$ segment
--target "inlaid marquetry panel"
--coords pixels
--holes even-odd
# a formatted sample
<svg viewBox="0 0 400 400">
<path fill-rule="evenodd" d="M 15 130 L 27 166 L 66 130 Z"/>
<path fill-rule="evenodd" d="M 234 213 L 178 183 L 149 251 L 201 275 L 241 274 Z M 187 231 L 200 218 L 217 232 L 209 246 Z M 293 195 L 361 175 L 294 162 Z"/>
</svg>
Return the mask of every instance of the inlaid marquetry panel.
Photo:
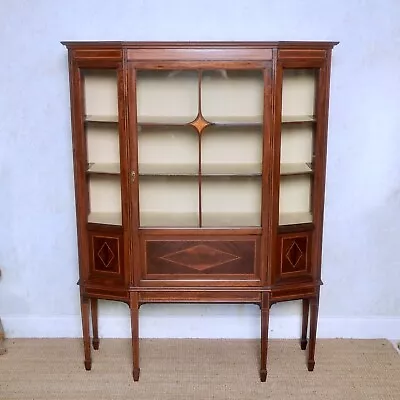
<svg viewBox="0 0 400 400">
<path fill-rule="evenodd" d="M 123 244 L 122 235 L 105 232 L 89 232 L 90 256 L 90 278 L 99 278 L 103 277 L 107 279 L 110 278 L 119 279 L 123 280 Z"/>
<path fill-rule="evenodd" d="M 204 276 L 209 275 L 233 274 L 244 275 L 255 274 L 257 250 L 257 239 L 251 239 L 247 240 L 145 240 L 146 275 L 151 278 L 151 275 L 166 275 L 170 274 L 187 275 L 200 275 Z"/>
<path fill-rule="evenodd" d="M 278 236 L 278 265 L 276 265 L 276 281 L 290 279 L 311 277 L 310 250 L 311 252 L 311 233 L 301 233 L 281 235 Z"/>
</svg>

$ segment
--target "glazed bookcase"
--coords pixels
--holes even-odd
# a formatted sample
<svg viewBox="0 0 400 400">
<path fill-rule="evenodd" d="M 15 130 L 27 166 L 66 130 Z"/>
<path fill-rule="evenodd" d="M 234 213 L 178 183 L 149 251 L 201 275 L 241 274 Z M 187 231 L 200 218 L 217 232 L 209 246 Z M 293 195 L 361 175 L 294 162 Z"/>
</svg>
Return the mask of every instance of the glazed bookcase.
<svg viewBox="0 0 400 400">
<path fill-rule="evenodd" d="M 145 303 L 251 303 L 259 305 L 261 310 L 261 381 L 266 380 L 269 308 L 275 303 L 292 300 L 303 300 L 301 349 L 308 349 L 307 366 L 313 371 L 321 275 L 321 259 L 330 67 L 333 42 L 193 42 L 189 43 L 147 42 L 64 42 L 68 49 L 69 61 L 74 169 L 79 256 L 81 305 L 86 369 L 91 369 L 90 331 L 90 314 L 92 319 L 93 347 L 99 349 L 97 299 L 117 300 L 128 304 L 131 312 L 133 368 L 134 381 L 139 379 L 139 306 Z"/>
</svg>

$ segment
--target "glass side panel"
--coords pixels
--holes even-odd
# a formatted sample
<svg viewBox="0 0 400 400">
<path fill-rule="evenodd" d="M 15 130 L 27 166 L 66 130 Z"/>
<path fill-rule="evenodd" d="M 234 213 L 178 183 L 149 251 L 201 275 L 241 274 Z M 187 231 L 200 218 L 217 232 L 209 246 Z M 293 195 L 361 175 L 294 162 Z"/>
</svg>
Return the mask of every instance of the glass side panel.
<svg viewBox="0 0 400 400">
<path fill-rule="evenodd" d="M 281 163 L 311 163 L 313 155 L 313 127 L 305 125 L 287 125 L 289 126 L 282 125 L 281 130 Z"/>
<path fill-rule="evenodd" d="M 141 176 L 139 182 L 139 191 L 140 223 L 140 227 L 199 227 L 199 188 L 197 175 L 193 177 L 187 176 Z"/>
<path fill-rule="evenodd" d="M 201 103 L 202 113 L 205 119 L 211 122 L 245 122 L 262 123 L 264 100 L 264 83 L 262 71 L 256 70 L 211 70 L 213 71 L 203 71 L 201 83 Z"/>
<path fill-rule="evenodd" d="M 136 94 L 137 100 L 137 113 L 138 123 L 186 123 L 195 119 L 198 113 L 198 71 L 178 70 L 171 71 L 161 70 L 141 70 L 137 72 Z"/>
<path fill-rule="evenodd" d="M 115 70 L 84 70 L 83 74 L 84 82 L 84 96 L 85 114 L 87 119 L 96 120 L 96 117 L 99 117 L 101 123 L 105 117 L 112 117 L 116 118 L 118 114 L 117 73 Z"/>
<path fill-rule="evenodd" d="M 313 69 L 284 69 L 282 92 L 282 120 L 289 117 L 308 116 L 314 116 L 315 102 L 316 80 L 317 72 Z"/>
<path fill-rule="evenodd" d="M 199 137 L 196 131 L 192 127 L 182 126 L 173 126 L 169 127 L 157 126 L 138 126 L 138 141 L 139 149 L 138 153 L 139 161 L 139 175 L 198 175 L 199 165 Z"/>
<path fill-rule="evenodd" d="M 315 110 L 317 79 L 318 74 L 316 69 L 284 69 L 282 89 L 282 114 L 281 137 L 281 169 L 279 212 L 279 225 L 286 225 L 313 222 L 311 200 L 312 196 L 313 182 L 314 137 L 316 122 Z"/>
<path fill-rule="evenodd" d="M 119 141 L 118 124 L 117 124 L 86 123 L 86 130 L 87 156 L 88 163 L 119 163 L 120 156 L 119 151 Z"/>
<path fill-rule="evenodd" d="M 87 159 L 87 171 L 86 176 L 89 194 L 89 209 L 88 222 L 95 223 L 117 225 L 122 225 L 121 210 L 121 183 L 119 174 L 120 168 L 119 134 L 118 125 L 118 84 L 116 70 L 83 70 L 82 75 L 84 102 L 84 112 Z"/>
<path fill-rule="evenodd" d="M 253 227 L 261 225 L 261 177 L 227 177 L 219 176 L 217 177 L 203 177 L 202 182 L 202 226 L 205 227 Z"/>
</svg>

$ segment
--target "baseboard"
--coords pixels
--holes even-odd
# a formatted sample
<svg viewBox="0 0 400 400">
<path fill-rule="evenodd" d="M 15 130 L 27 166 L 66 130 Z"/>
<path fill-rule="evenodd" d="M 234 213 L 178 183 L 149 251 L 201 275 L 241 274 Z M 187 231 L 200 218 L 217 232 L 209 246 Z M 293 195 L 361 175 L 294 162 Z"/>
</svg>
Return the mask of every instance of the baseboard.
<svg viewBox="0 0 400 400">
<path fill-rule="evenodd" d="M 259 338 L 260 320 L 256 315 L 244 315 L 235 317 L 222 315 L 190 316 L 182 316 L 166 315 L 162 316 L 142 315 L 140 319 L 140 337 L 145 338 Z M 318 338 L 350 338 L 371 339 L 376 338 L 399 339 L 400 333 L 400 317 L 377 317 L 357 318 L 335 317 L 320 317 L 318 327 Z M 81 337 L 81 322 L 79 316 L 62 316 L 52 317 L 30 316 L 2 316 L 6 338 L 76 337 Z M 298 338 L 300 330 L 300 318 L 296 316 L 271 316 L 269 334 L 270 338 Z M 101 316 L 99 322 L 100 337 L 126 338 L 130 337 L 130 322 L 128 317 Z"/>
</svg>

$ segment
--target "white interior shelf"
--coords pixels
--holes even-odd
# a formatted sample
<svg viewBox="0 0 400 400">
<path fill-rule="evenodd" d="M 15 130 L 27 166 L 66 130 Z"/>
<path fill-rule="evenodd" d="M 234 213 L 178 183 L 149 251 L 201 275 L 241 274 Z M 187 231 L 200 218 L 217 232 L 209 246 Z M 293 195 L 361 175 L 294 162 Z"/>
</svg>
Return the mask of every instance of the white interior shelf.
<svg viewBox="0 0 400 400">
<path fill-rule="evenodd" d="M 201 174 L 205 176 L 221 175 L 228 176 L 260 176 L 262 169 L 261 162 L 255 162 L 253 163 L 250 162 L 246 163 L 203 163 L 201 167 Z"/>
<path fill-rule="evenodd" d="M 280 168 L 280 174 L 283 175 L 291 175 L 308 174 L 313 172 L 312 168 L 310 163 L 281 163 Z"/>
<path fill-rule="evenodd" d="M 173 212 L 151 211 L 142 211 L 140 214 L 140 227 L 183 227 L 187 228 L 192 227 L 199 227 L 199 217 L 198 212 Z"/>
<path fill-rule="evenodd" d="M 261 227 L 261 216 L 260 212 L 222 212 L 219 211 L 215 212 L 202 212 L 202 227 L 215 227 L 213 228 L 222 227 Z"/>
<path fill-rule="evenodd" d="M 140 227 L 158 227 L 185 228 L 192 227 L 200 227 L 200 220 L 198 212 L 178 212 L 170 213 L 158 211 L 148 211 L 140 213 Z M 216 228 L 221 227 L 259 227 L 261 224 L 261 220 L 260 213 L 242 212 L 227 212 L 223 213 L 219 212 L 202 212 L 202 227 Z"/>
<path fill-rule="evenodd" d="M 217 164 L 201 164 L 201 176 L 261 176 L 261 163 L 235 164 L 224 164 L 221 163 Z M 139 165 L 139 174 L 144 176 L 148 175 L 150 176 L 154 175 L 167 176 L 199 176 L 199 164 L 143 164 L 143 163 Z"/>
<path fill-rule="evenodd" d="M 120 174 L 120 164 L 118 163 L 89 163 L 87 171 L 89 173 L 112 174 Z"/>
<path fill-rule="evenodd" d="M 263 118 L 262 115 L 249 116 L 243 115 L 244 116 L 239 115 L 239 116 L 234 115 L 232 116 L 215 116 L 211 118 L 213 119 L 208 119 L 203 116 L 211 125 L 225 126 L 261 126 L 263 122 Z M 190 123 L 196 119 L 197 115 L 191 119 L 187 116 L 174 116 L 172 117 L 167 115 L 149 116 L 138 116 L 137 124 L 140 126 L 153 125 L 169 126 L 180 125 L 186 125 Z"/>
<path fill-rule="evenodd" d="M 90 223 L 94 223 L 110 225 L 115 225 L 119 226 L 122 225 L 122 217 L 121 212 L 91 212 L 88 217 L 88 222 Z"/>
<path fill-rule="evenodd" d="M 283 115 L 281 121 L 283 123 L 296 123 L 311 122 L 315 122 L 316 120 L 315 116 L 311 115 Z"/>
<path fill-rule="evenodd" d="M 312 213 L 310 212 L 294 212 L 290 213 L 281 213 L 279 216 L 279 225 L 283 226 L 284 225 L 291 225 L 298 224 L 311 223 L 313 222 Z"/>
<path fill-rule="evenodd" d="M 221 126 L 225 126 L 223 125 L 229 126 L 242 125 L 247 126 L 261 126 L 263 122 L 263 115 L 252 115 L 240 114 L 238 115 L 233 115 L 215 116 L 204 118 L 209 122 L 216 125 Z"/>
<path fill-rule="evenodd" d="M 191 122 L 196 118 L 197 114 L 193 117 L 194 116 L 184 116 L 180 115 L 172 116 L 164 115 L 137 115 L 137 122 L 140 130 L 140 126 L 151 125 L 159 125 L 163 126 L 176 125 L 181 125 L 183 126 Z"/>
<path fill-rule="evenodd" d="M 153 211 L 155 212 L 142 212 L 140 218 L 140 227 L 199 227 L 199 217 L 197 212 L 187 213 L 170 213 Z M 260 226 L 259 213 L 210 213 L 202 214 L 203 227 L 220 227 Z M 89 214 L 88 222 L 93 223 L 113 225 L 122 225 L 122 218 L 121 213 L 104 213 L 94 212 Z M 312 214 L 310 212 L 306 213 L 284 213 L 279 215 L 279 225 L 285 225 L 309 223 L 313 222 Z"/>
<path fill-rule="evenodd" d="M 198 175 L 199 169 L 199 165 L 194 163 L 139 163 L 139 175 L 146 176 L 158 175 L 163 176 L 163 175 L 170 176 L 168 175 L 175 176 L 194 176 Z"/>
<path fill-rule="evenodd" d="M 89 122 L 108 123 L 118 123 L 118 116 L 116 115 L 85 115 L 85 122 Z"/>
</svg>

